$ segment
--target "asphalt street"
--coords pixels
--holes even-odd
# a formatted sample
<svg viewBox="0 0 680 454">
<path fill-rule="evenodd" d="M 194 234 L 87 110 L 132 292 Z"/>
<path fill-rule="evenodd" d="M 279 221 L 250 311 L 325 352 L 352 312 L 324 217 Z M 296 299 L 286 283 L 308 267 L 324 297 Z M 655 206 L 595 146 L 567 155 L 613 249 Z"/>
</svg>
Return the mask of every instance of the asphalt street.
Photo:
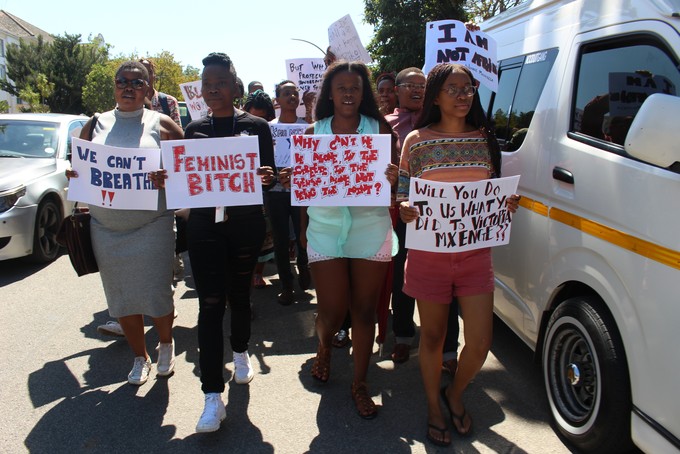
<svg viewBox="0 0 680 454">
<path fill-rule="evenodd" d="M 313 326 L 316 303 L 313 289 L 303 294 L 296 288 L 300 301 L 289 307 L 280 306 L 276 301 L 278 282 L 273 263 L 266 266 L 265 277 L 273 286 L 252 290 L 255 313 L 249 350 L 256 374 L 250 385 L 238 385 L 231 381 L 233 366 L 228 345 L 225 378 L 229 380 L 223 397 L 227 403 L 227 418 L 218 432 L 207 434 L 193 433 L 204 404 L 199 379 L 196 323 L 198 302 L 189 270 L 176 289 L 175 300 L 178 313 L 174 330 L 177 354 L 175 374 L 168 378 L 157 377 L 154 370 L 145 386 L 131 386 L 126 380 L 133 358 L 125 340 L 99 336 L 95 328 L 109 319 L 98 274 L 77 278 L 66 255 L 47 266 L 34 266 L 17 259 L 0 263 L 0 453 L 189 453 L 193 452 L 274 453 L 423 453 L 446 452 L 473 453 L 570 453 L 551 426 L 539 367 L 533 363 L 532 352 L 496 319 L 493 348 L 483 369 L 467 391 L 465 402 L 474 422 L 474 433 L 467 438 L 454 437 L 450 448 L 437 448 L 426 441 L 426 409 L 415 347 L 408 362 L 396 367 L 388 357 L 394 339 L 388 334 L 382 357 L 376 344 L 369 372 L 369 390 L 381 409 L 378 418 L 366 422 L 357 415 L 350 396 L 351 364 L 350 349 L 334 349 L 330 382 L 321 385 L 311 378 L 310 369 L 317 343 Z M 154 362 L 157 337 L 154 328 L 147 324 L 147 343 Z"/>
</svg>

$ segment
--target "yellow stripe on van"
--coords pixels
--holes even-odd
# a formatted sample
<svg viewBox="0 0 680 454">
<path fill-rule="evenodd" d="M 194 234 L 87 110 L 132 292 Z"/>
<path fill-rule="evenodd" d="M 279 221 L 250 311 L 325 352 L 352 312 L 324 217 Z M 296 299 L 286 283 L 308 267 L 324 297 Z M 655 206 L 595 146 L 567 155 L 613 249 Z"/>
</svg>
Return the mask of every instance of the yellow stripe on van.
<svg viewBox="0 0 680 454">
<path fill-rule="evenodd" d="M 539 214 L 577 229 L 585 233 L 670 267 L 680 270 L 680 252 L 646 241 L 596 222 L 578 216 L 556 208 L 549 208 L 544 204 L 523 196 L 520 200 L 520 206 Z"/>
<path fill-rule="evenodd" d="M 526 197 L 522 196 L 520 200 L 519 205 L 529 210 L 537 213 L 544 216 L 548 216 L 548 212 L 549 210 L 547 206 L 539 202 Z"/>
</svg>

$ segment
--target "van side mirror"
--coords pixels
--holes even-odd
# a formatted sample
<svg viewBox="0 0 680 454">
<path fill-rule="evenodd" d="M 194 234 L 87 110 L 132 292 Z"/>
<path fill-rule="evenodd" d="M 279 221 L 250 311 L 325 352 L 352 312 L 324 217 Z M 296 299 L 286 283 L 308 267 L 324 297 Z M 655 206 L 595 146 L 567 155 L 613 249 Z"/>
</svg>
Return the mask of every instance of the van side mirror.
<svg viewBox="0 0 680 454">
<path fill-rule="evenodd" d="M 651 95 L 645 100 L 633 121 L 627 134 L 624 145 L 626 153 L 642 161 L 651 163 L 660 167 L 667 168 L 680 160 L 680 147 L 678 147 L 678 120 L 680 116 L 680 97 L 657 93 Z"/>
</svg>

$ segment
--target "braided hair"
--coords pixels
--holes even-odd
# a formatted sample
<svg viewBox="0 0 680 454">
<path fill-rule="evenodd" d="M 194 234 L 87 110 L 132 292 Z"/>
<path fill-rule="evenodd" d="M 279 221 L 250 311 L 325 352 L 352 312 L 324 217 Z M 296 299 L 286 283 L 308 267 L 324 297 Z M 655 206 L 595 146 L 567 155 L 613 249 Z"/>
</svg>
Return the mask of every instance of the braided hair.
<svg viewBox="0 0 680 454">
<path fill-rule="evenodd" d="M 225 67 L 232 75 L 235 81 L 237 78 L 237 74 L 233 62 L 227 54 L 219 52 L 212 52 L 201 61 L 204 66 L 215 65 Z"/>
<path fill-rule="evenodd" d="M 244 107 L 244 110 L 248 112 L 253 108 L 262 110 L 266 112 L 265 120 L 269 121 L 273 120 L 276 116 L 273 104 L 270 97 L 262 90 L 258 89 L 252 93 L 248 94 Z"/>
</svg>

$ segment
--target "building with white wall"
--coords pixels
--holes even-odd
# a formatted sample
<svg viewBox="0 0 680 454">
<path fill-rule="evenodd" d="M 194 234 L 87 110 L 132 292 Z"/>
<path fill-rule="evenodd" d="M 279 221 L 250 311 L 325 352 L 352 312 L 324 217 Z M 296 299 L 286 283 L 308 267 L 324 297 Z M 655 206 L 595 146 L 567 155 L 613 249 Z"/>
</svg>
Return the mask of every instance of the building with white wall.
<svg viewBox="0 0 680 454">
<path fill-rule="evenodd" d="M 3 10 L 0 10 L 0 79 L 7 80 L 7 62 L 6 57 L 7 47 L 12 44 L 19 44 L 20 40 L 29 41 L 38 41 L 38 36 L 42 36 L 44 42 L 52 42 L 53 38 L 49 33 Z M 21 100 L 4 91 L 0 91 L 0 101 L 7 101 L 10 113 L 18 112 Z"/>
</svg>

